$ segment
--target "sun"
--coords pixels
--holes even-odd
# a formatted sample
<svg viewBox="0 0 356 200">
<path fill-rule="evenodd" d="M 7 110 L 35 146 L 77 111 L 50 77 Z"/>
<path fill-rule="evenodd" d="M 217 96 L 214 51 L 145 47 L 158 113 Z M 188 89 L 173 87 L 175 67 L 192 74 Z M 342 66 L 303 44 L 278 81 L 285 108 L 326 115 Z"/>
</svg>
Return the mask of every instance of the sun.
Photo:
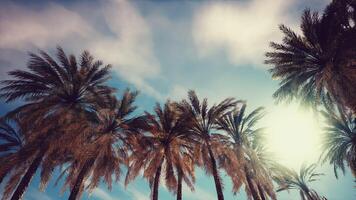
<svg viewBox="0 0 356 200">
<path fill-rule="evenodd" d="M 318 161 L 320 155 L 321 137 L 322 130 L 321 122 L 316 114 L 310 110 L 305 109 L 295 104 L 290 104 L 288 105 L 278 105 L 266 115 L 266 136 L 268 149 L 274 154 L 275 158 L 279 163 L 291 168 L 298 169 L 304 162 L 311 163 Z"/>
</svg>

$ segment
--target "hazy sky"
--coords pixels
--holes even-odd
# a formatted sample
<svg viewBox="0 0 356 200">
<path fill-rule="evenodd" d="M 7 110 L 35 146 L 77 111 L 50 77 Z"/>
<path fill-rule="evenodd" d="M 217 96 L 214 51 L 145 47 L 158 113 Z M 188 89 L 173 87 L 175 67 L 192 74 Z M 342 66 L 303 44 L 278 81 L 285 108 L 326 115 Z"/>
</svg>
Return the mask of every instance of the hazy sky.
<svg viewBox="0 0 356 200">
<path fill-rule="evenodd" d="M 113 77 L 109 83 L 122 91 L 126 87 L 137 89 L 141 92 L 137 103 L 140 107 L 140 111 L 151 110 L 155 102 L 163 102 L 166 98 L 179 99 L 185 96 L 188 89 L 194 89 L 202 97 L 208 97 L 212 103 L 227 97 L 234 97 L 247 100 L 249 109 L 264 106 L 271 112 L 277 107 L 271 96 L 277 87 L 278 82 L 271 79 L 267 70 L 269 66 L 263 65 L 264 55 L 270 41 L 279 41 L 282 37 L 277 25 L 283 23 L 297 31 L 302 10 L 307 7 L 319 10 L 327 4 L 329 0 L 251 0 L 229 1 L 182 1 L 144 0 L 130 1 L 120 0 L 84 1 L 15 1 L 0 2 L 0 80 L 7 79 L 6 72 L 13 69 L 25 68 L 28 51 L 36 52 L 38 48 L 48 51 L 53 54 L 56 46 L 61 45 L 66 52 L 78 55 L 83 50 L 87 49 L 97 58 L 113 65 Z M 350 200 L 355 198 L 354 185 L 350 173 L 336 181 L 332 168 L 327 165 L 318 169 L 326 174 L 320 181 L 314 184 L 316 190 L 331 200 Z M 150 191 L 147 181 L 139 178 L 125 190 L 121 183 L 116 184 L 110 193 L 103 184 L 89 196 L 85 193 L 84 198 L 106 200 L 119 199 L 148 200 Z M 185 188 L 183 192 L 184 199 L 199 200 L 210 200 L 216 199 L 213 177 L 207 177 L 204 172 L 198 170 L 196 189 L 194 193 Z M 52 181 L 44 193 L 38 192 L 38 177 L 36 177 L 26 195 L 26 200 L 44 199 L 48 200 L 67 199 L 68 192 L 59 197 L 59 186 L 54 187 Z M 224 177 L 226 199 L 245 199 L 244 188 L 235 198 L 231 193 L 231 184 L 228 177 Z M 281 200 L 299 200 L 298 194 L 282 192 L 279 196 Z M 162 186 L 160 190 L 160 199 L 176 199 Z M 15 104 L 6 105 L 1 101 L 1 114 L 13 108 Z M 301 143 L 299 148 L 304 148 Z"/>
</svg>

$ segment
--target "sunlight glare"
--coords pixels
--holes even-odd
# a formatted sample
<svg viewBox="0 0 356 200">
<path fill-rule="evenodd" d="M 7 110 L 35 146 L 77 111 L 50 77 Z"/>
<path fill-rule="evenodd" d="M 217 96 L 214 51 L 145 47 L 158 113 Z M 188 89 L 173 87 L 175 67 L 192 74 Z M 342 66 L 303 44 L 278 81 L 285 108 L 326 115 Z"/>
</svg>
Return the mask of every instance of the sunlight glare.
<svg viewBox="0 0 356 200">
<path fill-rule="evenodd" d="M 291 168 L 298 169 L 304 161 L 309 164 L 318 161 L 320 154 L 320 146 L 321 128 L 320 121 L 314 112 L 311 111 L 294 104 L 287 105 L 278 105 L 266 115 L 266 125 L 267 129 L 266 133 L 268 148 L 272 152 L 279 163 Z"/>
</svg>

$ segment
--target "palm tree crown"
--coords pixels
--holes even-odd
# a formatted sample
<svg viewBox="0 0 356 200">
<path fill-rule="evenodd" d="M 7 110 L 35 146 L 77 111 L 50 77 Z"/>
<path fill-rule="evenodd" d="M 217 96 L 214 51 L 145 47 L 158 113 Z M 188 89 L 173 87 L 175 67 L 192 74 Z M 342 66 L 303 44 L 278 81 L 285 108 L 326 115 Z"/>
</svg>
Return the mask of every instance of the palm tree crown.
<svg viewBox="0 0 356 200">
<path fill-rule="evenodd" d="M 347 0 L 334 0 L 325 10 L 324 14 L 320 17 L 318 13 L 313 13 L 309 10 L 305 11 L 302 17 L 301 27 L 302 35 L 299 35 L 283 25 L 279 26 L 284 35 L 282 43 L 271 42 L 271 47 L 275 50 L 266 54 L 267 58 L 266 63 L 274 66 L 270 71 L 273 77 L 281 80 L 279 89 L 273 95 L 279 100 L 285 98 L 293 99 L 297 97 L 308 103 L 315 105 L 319 104 L 324 97 L 329 94 L 337 101 L 341 104 L 346 105 L 355 111 L 356 109 L 356 90 L 356 86 L 355 57 L 356 31 L 355 27 L 352 23 L 352 16 L 355 14 L 348 14 L 349 7 L 356 6 Z"/>
<path fill-rule="evenodd" d="M 263 144 L 263 128 L 257 128 L 256 125 L 259 120 L 264 116 L 263 107 L 259 107 L 248 114 L 246 114 L 246 101 L 240 101 L 240 107 L 237 106 L 235 110 L 222 117 L 218 122 L 218 128 L 226 132 L 230 139 L 229 145 L 234 151 L 240 163 L 239 165 L 244 167 L 237 168 L 239 167 L 235 166 L 228 171 L 233 171 L 231 177 L 235 177 L 233 180 L 234 186 L 233 191 L 237 192 L 242 181 L 245 182 L 247 194 L 255 199 L 266 199 L 265 194 L 269 195 L 272 199 L 276 199 L 273 187 L 272 178 L 268 167 L 271 160 Z"/>
<path fill-rule="evenodd" d="M 0 119 L 0 137 L 2 142 L 0 145 L 0 158 L 4 158 L 20 149 L 24 144 L 25 143 L 23 135 L 24 130 L 23 132 L 24 127 L 22 126 L 21 125 L 19 119 L 15 118 L 13 119 Z"/>
<path fill-rule="evenodd" d="M 180 113 L 171 102 L 167 101 L 162 109 L 158 103 L 155 108 L 155 115 L 146 112 L 147 127 L 145 129 L 147 132 L 142 135 L 138 144 L 133 146 L 133 152 L 130 161 L 130 165 L 127 173 L 126 184 L 135 178 L 142 168 L 144 172 L 143 176 L 147 179 L 150 184 L 152 193 L 152 200 L 158 200 L 158 188 L 161 175 L 163 171 L 167 188 L 174 193 L 178 192 L 177 189 L 178 182 L 176 178 L 180 170 L 182 173 L 182 179 L 193 189 L 194 177 L 194 167 L 192 167 L 191 162 L 192 146 L 193 140 L 187 129 L 188 118 L 184 113 Z"/>
<path fill-rule="evenodd" d="M 88 52 L 84 51 L 78 65 L 75 57 L 73 55 L 67 56 L 62 49 L 58 46 L 57 55 L 60 65 L 44 51 L 40 51 L 40 55 L 31 53 L 27 67 L 30 71 L 20 70 L 15 70 L 8 73 L 13 79 L 0 82 L 4 85 L 0 90 L 0 97 L 6 100 L 7 102 L 21 99 L 25 101 L 24 105 L 7 114 L 7 118 L 16 115 L 20 118 L 24 127 L 30 130 L 25 132 L 26 144 L 17 154 L 12 155 L 14 158 L 5 165 L 0 166 L 0 177 L 15 168 L 27 168 L 27 170 L 21 170 L 25 173 L 13 195 L 12 199 L 20 199 L 22 196 L 33 176 L 43 160 L 47 159 L 49 163 L 58 163 L 50 161 L 49 155 L 54 155 L 58 152 L 73 148 L 73 142 L 75 138 L 79 138 L 81 134 L 72 134 L 74 125 L 78 131 L 81 123 L 74 123 L 84 115 L 95 111 L 96 108 L 107 101 L 107 97 L 111 95 L 113 89 L 103 84 L 109 77 L 109 71 L 110 66 L 101 67 L 102 61 L 95 61 Z M 18 180 L 21 174 L 14 174 L 7 188 L 7 194 L 11 194 L 11 188 L 15 187 Z M 33 148 L 37 146 L 41 148 Z M 26 159 L 23 155 L 27 155 Z"/>
<path fill-rule="evenodd" d="M 320 176 L 324 174 L 314 172 L 316 167 L 315 163 L 309 166 L 305 164 L 301 166 L 299 173 L 296 172 L 296 171 L 285 168 L 286 167 L 279 166 L 280 174 L 275 176 L 274 179 L 280 187 L 277 190 L 277 192 L 293 189 L 299 190 L 300 194 L 302 200 L 326 200 L 326 198 L 324 197 L 319 196 L 315 190 L 311 189 L 309 185 L 308 184 L 317 180 L 318 180 L 319 175 Z"/>
<path fill-rule="evenodd" d="M 228 98 L 219 103 L 212 106 L 208 107 L 207 99 L 203 99 L 201 102 L 194 91 L 188 91 L 188 100 L 184 100 L 178 104 L 178 109 L 185 113 L 189 115 L 191 121 L 189 127 L 191 133 L 195 135 L 199 138 L 200 142 L 199 144 L 195 146 L 195 155 L 198 165 L 204 167 L 207 173 L 213 175 L 217 192 L 218 200 L 224 200 L 221 179 L 218 170 L 218 160 L 228 159 L 232 162 L 233 161 L 229 159 L 234 159 L 234 157 L 225 155 L 232 154 L 226 146 L 224 146 L 223 141 L 225 137 L 223 135 L 211 132 L 216 128 L 217 120 L 229 111 L 236 105 L 236 101 L 232 98 Z"/>
<path fill-rule="evenodd" d="M 68 173 L 64 186 L 70 186 L 71 192 L 69 199 L 76 199 L 80 197 L 84 189 L 84 182 L 88 183 L 87 188 L 91 191 L 99 185 L 101 177 L 111 190 L 112 180 L 112 174 L 115 174 L 116 181 L 120 178 L 121 172 L 121 164 L 127 164 L 128 143 L 127 137 L 138 132 L 138 127 L 140 127 L 143 120 L 141 117 L 133 117 L 132 115 L 136 108 L 133 104 L 138 93 L 127 90 L 123 94 L 122 98 L 118 100 L 113 96 L 104 108 L 99 108 L 97 113 L 89 119 L 86 119 L 85 123 L 89 123 L 90 130 L 87 130 L 85 137 L 81 137 L 80 140 L 75 142 L 82 147 L 78 149 L 74 149 L 73 154 L 73 158 L 69 167 L 63 173 Z"/>
<path fill-rule="evenodd" d="M 322 111 L 323 116 L 326 120 L 326 124 L 324 136 L 323 141 L 323 151 L 322 157 L 324 162 L 328 161 L 335 166 L 334 167 L 335 176 L 338 178 L 337 169 L 341 169 L 344 174 L 345 172 L 345 160 L 356 177 L 356 119 L 349 110 L 340 110 L 336 111 L 333 107 L 328 107 L 327 111 Z"/>
</svg>

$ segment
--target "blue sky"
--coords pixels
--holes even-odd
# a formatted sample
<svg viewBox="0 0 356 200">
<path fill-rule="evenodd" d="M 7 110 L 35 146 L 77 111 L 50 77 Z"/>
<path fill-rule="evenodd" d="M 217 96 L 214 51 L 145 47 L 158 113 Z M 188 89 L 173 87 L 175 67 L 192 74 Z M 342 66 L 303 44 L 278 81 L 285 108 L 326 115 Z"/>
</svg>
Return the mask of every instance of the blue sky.
<svg viewBox="0 0 356 200">
<path fill-rule="evenodd" d="M 330 1 L 326 0 L 288 0 L 194 1 L 179 1 L 139 0 L 135 1 L 113 0 L 91 1 L 1 1 L 0 6 L 0 81 L 7 78 L 6 72 L 13 69 L 25 69 L 28 51 L 35 51 L 39 48 L 53 53 L 56 45 L 60 45 L 69 53 L 79 54 L 82 50 L 87 49 L 97 58 L 113 65 L 113 77 L 109 83 L 120 90 L 128 87 L 140 90 L 140 95 L 137 103 L 140 107 L 140 111 L 151 110 L 155 102 L 163 102 L 166 98 L 179 99 L 185 96 L 188 89 L 194 89 L 202 97 L 208 97 L 212 103 L 227 97 L 234 97 L 247 100 L 250 108 L 265 106 L 269 112 L 277 107 L 271 95 L 277 87 L 278 82 L 271 79 L 267 70 L 269 66 L 263 64 L 264 54 L 270 41 L 278 41 L 282 38 L 277 26 L 283 22 L 297 31 L 301 12 L 306 6 L 319 11 Z M 332 168 L 327 165 L 318 168 L 327 175 L 313 185 L 317 191 L 333 200 L 353 200 L 356 194 L 353 188 L 352 176 L 348 173 L 337 181 L 334 177 Z M 119 182 L 110 193 L 103 184 L 89 196 L 85 194 L 84 199 L 110 200 L 115 199 L 133 199 L 142 200 L 149 199 L 149 188 L 146 180 L 138 179 L 125 190 Z M 207 177 L 204 172 L 198 170 L 196 189 L 195 193 L 184 190 L 184 199 L 201 200 L 215 199 L 215 190 L 212 177 Z M 25 200 L 43 199 L 47 200 L 66 199 L 67 192 L 59 196 L 59 187 L 54 187 L 52 182 L 44 193 L 37 192 L 38 177 L 36 177 L 26 195 Z M 224 177 L 226 199 L 245 199 L 243 188 L 235 198 L 231 193 L 231 184 L 229 178 Z M 280 200 L 299 200 L 297 193 L 279 193 Z M 176 199 L 161 186 L 160 191 L 160 199 Z M 2 114 L 14 107 L 15 104 L 6 105 L 2 101 L 0 107 Z"/>
</svg>

